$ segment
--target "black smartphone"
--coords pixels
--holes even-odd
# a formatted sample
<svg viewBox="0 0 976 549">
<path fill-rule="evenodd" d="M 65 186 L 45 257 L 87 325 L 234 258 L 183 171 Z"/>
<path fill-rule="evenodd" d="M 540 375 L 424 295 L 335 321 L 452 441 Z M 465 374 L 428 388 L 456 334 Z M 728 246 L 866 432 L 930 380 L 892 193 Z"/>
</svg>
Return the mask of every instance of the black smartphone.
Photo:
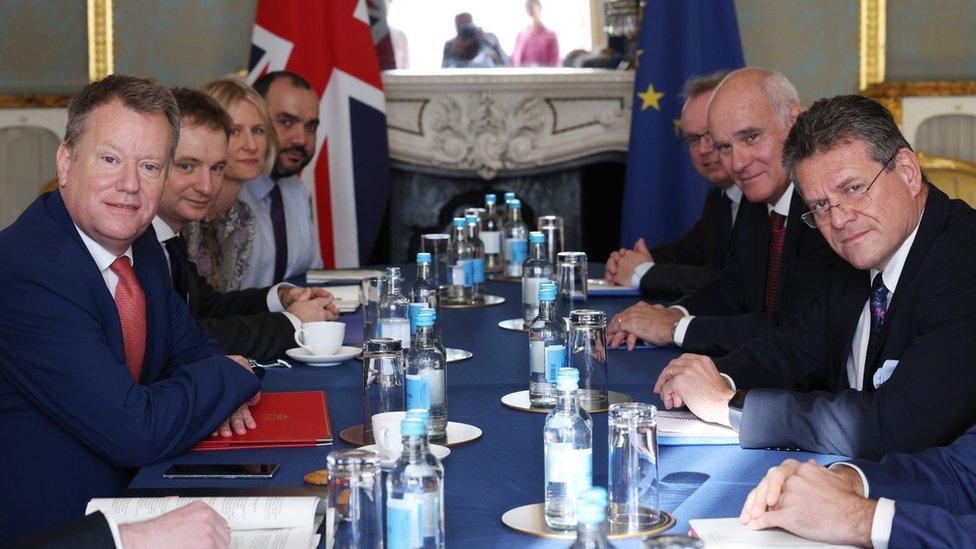
<svg viewBox="0 0 976 549">
<path fill-rule="evenodd" d="M 272 478 L 279 468 L 279 464 L 175 464 L 162 474 L 163 478 L 174 479 L 199 478 L 223 478 L 227 479 L 242 478 Z"/>
</svg>

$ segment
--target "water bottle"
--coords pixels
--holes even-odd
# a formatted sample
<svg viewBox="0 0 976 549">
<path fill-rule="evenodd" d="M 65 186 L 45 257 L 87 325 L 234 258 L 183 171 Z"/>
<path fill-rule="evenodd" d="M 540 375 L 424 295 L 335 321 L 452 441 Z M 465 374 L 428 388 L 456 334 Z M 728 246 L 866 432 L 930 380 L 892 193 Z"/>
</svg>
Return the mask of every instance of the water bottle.
<svg viewBox="0 0 976 549">
<path fill-rule="evenodd" d="M 527 239 L 528 229 L 521 217 L 521 204 L 519 200 L 515 199 L 509 202 L 509 216 L 504 228 L 504 234 L 505 240 L 504 245 L 505 275 L 514 278 L 522 277 L 522 267 L 527 255 Z"/>
<path fill-rule="evenodd" d="M 438 287 L 432 276 L 432 258 L 430 253 L 422 252 L 416 255 L 417 275 L 410 292 L 410 332 L 412 338 L 416 333 L 416 314 L 420 309 L 428 307 L 439 311 L 439 294 Z"/>
<path fill-rule="evenodd" d="M 601 487 L 593 487 L 584 491 L 577 501 L 577 537 L 575 542 L 571 545 L 571 549 L 609 549 L 613 546 L 609 543 L 606 518 L 606 511 L 608 499 L 607 491 Z"/>
<path fill-rule="evenodd" d="M 405 417 L 408 419 L 414 419 L 421 422 L 427 427 L 429 423 L 429 411 L 425 409 L 408 409 Z M 443 481 L 444 472 L 442 464 L 438 458 L 431 452 L 428 443 L 427 448 L 426 461 L 437 470 L 438 476 Z M 443 483 L 441 484 L 442 490 L 441 497 L 443 502 Z"/>
<path fill-rule="evenodd" d="M 559 370 L 566 366 L 566 327 L 564 321 L 556 313 L 555 307 L 556 285 L 552 282 L 544 282 L 540 287 L 538 296 L 540 303 L 538 316 L 533 321 L 529 330 L 529 353 L 530 371 L 529 392 L 530 404 L 535 407 L 552 408 L 556 403 L 556 390 L 555 386 Z"/>
<path fill-rule="evenodd" d="M 466 222 L 464 218 L 456 217 L 453 221 L 453 228 L 448 250 L 448 279 L 447 302 L 454 304 L 468 304 L 472 301 L 473 278 L 473 248 L 467 240 Z"/>
<path fill-rule="evenodd" d="M 545 247 L 545 238 L 542 232 L 534 231 L 529 233 L 529 255 L 522 268 L 522 294 L 524 326 L 528 327 L 538 315 L 539 303 L 539 285 L 544 282 L 553 281 L 553 269 L 546 256 Z"/>
<path fill-rule="evenodd" d="M 480 237 L 480 219 L 475 215 L 466 215 L 467 240 L 471 244 L 473 253 L 472 262 L 473 283 L 472 288 L 472 300 L 476 303 L 483 303 L 485 294 L 484 290 L 485 278 L 485 247 Z"/>
<path fill-rule="evenodd" d="M 502 253 L 502 236 L 503 227 L 502 218 L 500 218 L 496 209 L 496 198 L 495 194 L 486 194 L 485 199 L 486 211 L 483 220 L 483 224 L 481 236 L 485 249 L 485 271 L 491 273 L 497 273 L 503 271 L 504 267 L 504 263 Z"/>
<path fill-rule="evenodd" d="M 403 280 L 398 267 L 388 267 L 386 271 L 388 284 L 388 291 L 380 301 L 379 306 L 379 337 L 397 339 L 401 341 L 402 348 L 406 351 L 410 346 L 410 327 L 409 302 L 402 292 Z"/>
<path fill-rule="evenodd" d="M 432 440 L 442 440 L 446 438 L 447 414 L 445 355 L 436 347 L 433 335 L 434 309 L 424 308 L 418 314 L 416 343 L 406 355 L 406 408 L 411 409 L 426 409 L 429 414 L 428 436 Z"/>
<path fill-rule="evenodd" d="M 582 415 L 577 392 L 578 371 L 562 367 L 557 376 L 557 396 L 555 408 L 548 413 L 544 428 L 545 480 L 545 521 L 552 529 L 571 529 L 577 526 L 576 502 L 583 491 L 592 485 L 592 423 Z"/>
<path fill-rule="evenodd" d="M 387 534 L 387 548 L 443 548 L 445 544 L 443 512 L 443 481 L 436 468 L 429 463 L 427 456 L 429 452 L 425 424 L 416 418 L 408 418 L 401 423 L 401 433 L 403 437 L 403 453 L 389 473 L 386 483 L 387 493 L 386 512 Z"/>
</svg>

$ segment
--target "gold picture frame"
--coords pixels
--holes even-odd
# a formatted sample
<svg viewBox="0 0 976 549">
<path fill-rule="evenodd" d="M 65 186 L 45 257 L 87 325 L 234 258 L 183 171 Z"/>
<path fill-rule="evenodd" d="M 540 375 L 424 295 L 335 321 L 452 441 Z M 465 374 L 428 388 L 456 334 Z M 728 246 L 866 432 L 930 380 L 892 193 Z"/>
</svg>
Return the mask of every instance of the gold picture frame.
<svg viewBox="0 0 976 549">
<path fill-rule="evenodd" d="M 114 21 L 113 0 L 87 0 L 88 56 L 89 81 L 99 80 L 114 72 Z M 0 109 L 22 108 L 65 108 L 70 102 L 72 94 L 64 93 L 29 93 L 27 94 L 0 94 Z"/>
</svg>

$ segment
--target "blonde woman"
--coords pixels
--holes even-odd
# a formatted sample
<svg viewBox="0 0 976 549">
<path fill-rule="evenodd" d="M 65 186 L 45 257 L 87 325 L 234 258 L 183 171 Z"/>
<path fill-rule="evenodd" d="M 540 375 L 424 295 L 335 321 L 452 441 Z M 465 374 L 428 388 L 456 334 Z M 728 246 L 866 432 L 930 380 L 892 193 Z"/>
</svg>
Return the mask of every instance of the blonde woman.
<svg viewBox="0 0 976 549">
<path fill-rule="evenodd" d="M 276 154 L 278 144 L 275 131 L 263 100 L 255 90 L 238 78 L 224 78 L 206 85 L 202 90 L 216 100 L 228 113 L 232 119 L 233 129 L 228 148 L 228 160 L 221 189 L 211 214 L 206 220 L 186 226 L 183 233 L 188 243 L 189 254 L 199 273 L 217 290 L 223 292 L 240 289 L 242 278 L 252 257 L 255 234 L 255 219 L 250 207 L 237 197 L 246 182 L 267 173 Z"/>
</svg>

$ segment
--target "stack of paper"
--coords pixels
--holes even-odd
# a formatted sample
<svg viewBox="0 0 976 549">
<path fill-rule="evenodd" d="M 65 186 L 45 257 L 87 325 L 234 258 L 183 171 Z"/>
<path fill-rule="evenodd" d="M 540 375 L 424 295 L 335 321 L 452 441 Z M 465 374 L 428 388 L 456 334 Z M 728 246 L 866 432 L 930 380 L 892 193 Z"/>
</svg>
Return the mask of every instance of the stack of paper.
<svg viewBox="0 0 976 549">
<path fill-rule="evenodd" d="M 198 500 L 209 505 L 226 520 L 231 530 L 231 548 L 307 549 L 318 546 L 320 536 L 316 533 L 324 518 L 325 502 L 318 497 L 204 497 L 198 498 L 168 497 L 164 498 L 120 498 L 91 500 L 86 509 L 86 515 L 98 511 L 114 518 L 120 524 L 149 520 Z"/>
<path fill-rule="evenodd" d="M 323 288 L 333 294 L 336 305 L 341 313 L 346 313 L 355 311 L 361 303 L 361 291 L 359 285 L 347 285 L 343 286 L 330 286 Z"/>
<path fill-rule="evenodd" d="M 338 283 L 342 282 L 347 283 L 358 283 L 364 278 L 383 275 L 383 271 L 367 269 L 345 269 L 319 270 L 313 269 L 306 272 L 306 283 L 311 284 Z"/>
<path fill-rule="evenodd" d="M 605 296 L 635 296 L 639 295 L 639 289 L 628 286 L 622 286 L 611 283 L 603 279 L 588 279 L 588 295 Z"/>
<path fill-rule="evenodd" d="M 705 543 L 706 549 L 741 549 L 760 547 L 786 548 L 847 549 L 854 546 L 842 545 L 834 545 L 812 541 L 795 535 L 780 529 L 772 529 L 755 531 L 747 530 L 742 526 L 737 518 L 725 518 L 721 519 L 695 519 L 688 521 L 694 534 Z"/>
<path fill-rule="evenodd" d="M 739 444 L 738 433 L 731 428 L 701 420 L 691 412 L 683 411 L 659 411 L 654 415 L 658 426 L 658 441 L 660 445 L 714 445 Z"/>
</svg>

